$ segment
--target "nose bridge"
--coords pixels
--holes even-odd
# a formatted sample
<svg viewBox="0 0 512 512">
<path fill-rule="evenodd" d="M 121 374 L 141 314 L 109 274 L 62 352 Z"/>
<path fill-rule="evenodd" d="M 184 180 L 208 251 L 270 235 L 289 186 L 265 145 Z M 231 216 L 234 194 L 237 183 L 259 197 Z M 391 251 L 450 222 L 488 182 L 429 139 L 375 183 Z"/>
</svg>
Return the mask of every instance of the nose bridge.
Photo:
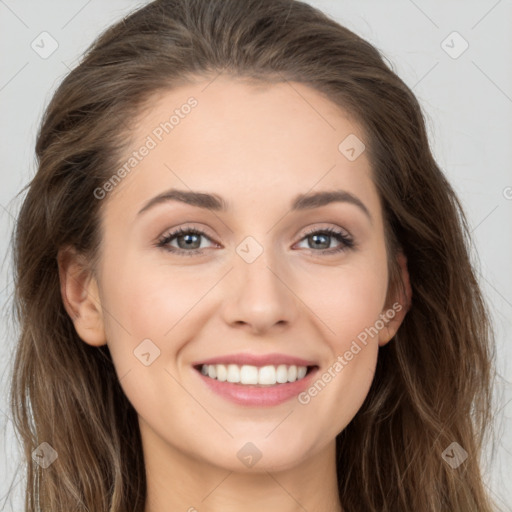
<svg viewBox="0 0 512 512">
<path fill-rule="evenodd" d="M 251 325 L 253 329 L 260 331 L 268 329 L 277 324 L 290 323 L 295 317 L 296 302 L 293 294 L 286 285 L 286 265 L 280 264 L 279 259 L 280 255 L 271 247 L 271 237 L 267 237 L 261 241 L 249 236 L 244 239 L 236 248 L 236 253 L 234 259 L 234 269 L 231 273 L 228 295 L 224 310 L 225 319 L 229 324 L 240 323 Z"/>
</svg>

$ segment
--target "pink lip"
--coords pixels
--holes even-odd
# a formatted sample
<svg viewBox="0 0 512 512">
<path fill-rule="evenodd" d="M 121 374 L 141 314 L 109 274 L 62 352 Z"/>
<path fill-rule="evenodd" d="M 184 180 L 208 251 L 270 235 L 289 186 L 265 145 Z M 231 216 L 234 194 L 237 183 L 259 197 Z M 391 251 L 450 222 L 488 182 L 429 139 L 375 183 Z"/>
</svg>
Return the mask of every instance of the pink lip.
<svg viewBox="0 0 512 512">
<path fill-rule="evenodd" d="M 194 372 L 212 391 L 238 405 L 265 407 L 278 405 L 291 399 L 296 397 L 311 385 L 313 379 L 320 368 L 316 367 L 311 369 L 307 375 L 302 379 L 291 383 L 279 384 L 272 386 L 244 385 L 237 383 L 222 382 L 204 375 L 195 368 Z"/>
<path fill-rule="evenodd" d="M 260 367 L 270 365 L 274 365 L 276 366 L 282 364 L 290 366 L 290 365 L 303 366 L 317 366 L 316 362 L 307 360 L 300 358 L 277 353 L 261 355 L 244 353 L 238 353 L 216 357 L 196 362 L 192 364 L 194 366 L 222 364 L 250 365 Z"/>
</svg>

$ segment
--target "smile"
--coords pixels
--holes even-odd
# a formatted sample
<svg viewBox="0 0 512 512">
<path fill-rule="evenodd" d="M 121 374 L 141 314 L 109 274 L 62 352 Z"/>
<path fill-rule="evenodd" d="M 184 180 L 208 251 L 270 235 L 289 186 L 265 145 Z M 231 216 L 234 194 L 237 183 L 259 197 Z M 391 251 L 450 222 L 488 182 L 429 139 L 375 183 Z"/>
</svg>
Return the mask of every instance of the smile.
<svg viewBox="0 0 512 512">
<path fill-rule="evenodd" d="M 299 394 L 309 387 L 319 369 L 318 365 L 311 366 L 283 365 L 285 364 L 260 366 L 229 364 L 219 364 L 199 364 L 193 366 L 194 373 L 209 392 L 239 406 L 270 407 L 278 405 L 297 398 Z"/>
<path fill-rule="evenodd" d="M 221 364 L 204 364 L 200 366 L 200 370 L 203 375 L 221 382 L 237 383 L 243 385 L 248 385 L 271 386 L 278 384 L 292 383 L 300 380 L 304 378 L 308 371 L 308 367 L 304 366 L 290 365 L 270 365 L 259 367 L 251 365 Z"/>
</svg>

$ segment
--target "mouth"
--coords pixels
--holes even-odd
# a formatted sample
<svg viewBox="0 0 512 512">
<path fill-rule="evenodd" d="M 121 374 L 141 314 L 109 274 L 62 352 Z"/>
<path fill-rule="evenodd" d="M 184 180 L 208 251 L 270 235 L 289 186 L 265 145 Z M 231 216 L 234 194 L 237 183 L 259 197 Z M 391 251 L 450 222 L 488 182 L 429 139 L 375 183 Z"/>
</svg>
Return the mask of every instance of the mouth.
<svg viewBox="0 0 512 512">
<path fill-rule="evenodd" d="M 286 364 L 258 366 L 244 364 L 240 365 L 232 363 L 224 364 L 216 362 L 216 364 L 208 364 L 204 363 L 193 365 L 194 373 L 198 377 L 200 385 L 204 385 L 210 393 L 238 406 L 265 408 L 279 405 L 295 399 L 311 385 L 319 369 L 319 365 L 300 365 Z"/>
<path fill-rule="evenodd" d="M 318 365 L 288 365 L 284 364 L 259 366 L 251 365 L 225 364 L 197 364 L 192 367 L 203 376 L 216 381 L 242 386 L 263 388 L 267 387 L 280 386 L 300 381 L 304 379 L 314 371 L 318 369 Z"/>
</svg>

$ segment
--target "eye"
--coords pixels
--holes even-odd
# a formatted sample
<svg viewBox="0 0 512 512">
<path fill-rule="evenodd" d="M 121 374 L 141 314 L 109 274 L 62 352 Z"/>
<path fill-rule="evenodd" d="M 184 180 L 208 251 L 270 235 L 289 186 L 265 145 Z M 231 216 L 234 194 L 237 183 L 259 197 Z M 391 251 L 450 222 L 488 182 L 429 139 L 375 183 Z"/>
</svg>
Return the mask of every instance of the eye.
<svg viewBox="0 0 512 512">
<path fill-rule="evenodd" d="M 346 233 L 333 228 L 326 228 L 322 229 L 311 229 L 302 240 L 306 240 L 306 242 L 312 242 L 312 248 L 321 250 L 312 252 L 321 252 L 325 254 L 331 254 L 341 252 L 341 251 L 354 248 L 355 244 L 353 238 Z M 329 248 L 333 238 L 341 244 L 337 247 L 333 248 Z"/>
<path fill-rule="evenodd" d="M 191 256 L 202 254 L 205 247 L 201 245 L 201 239 L 203 238 L 218 246 L 220 246 L 214 242 L 202 231 L 195 228 L 179 228 L 165 235 L 159 239 L 156 245 L 161 248 L 173 253 Z M 354 248 L 355 244 L 353 238 L 345 232 L 332 228 L 310 230 L 300 241 L 312 242 L 312 247 L 306 247 L 314 252 L 327 255 Z M 331 243 L 333 239 L 339 242 L 339 247 L 330 248 Z"/>
<path fill-rule="evenodd" d="M 201 247 L 201 238 L 205 238 L 211 241 L 211 240 L 204 232 L 194 228 L 180 228 L 167 234 L 160 239 L 157 244 L 157 247 L 161 247 L 171 252 L 188 255 L 194 255 L 201 254 L 204 247 Z M 177 247 L 170 244 L 176 240 Z"/>
</svg>

